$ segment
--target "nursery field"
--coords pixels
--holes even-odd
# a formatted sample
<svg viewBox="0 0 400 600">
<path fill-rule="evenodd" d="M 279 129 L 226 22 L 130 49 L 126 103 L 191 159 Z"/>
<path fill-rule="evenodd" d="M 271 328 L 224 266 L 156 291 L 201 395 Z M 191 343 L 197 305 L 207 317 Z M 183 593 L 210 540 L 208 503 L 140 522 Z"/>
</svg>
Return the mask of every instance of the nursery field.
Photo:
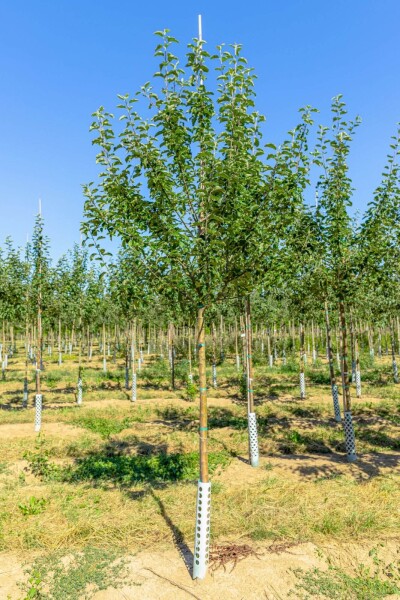
<svg viewBox="0 0 400 600">
<path fill-rule="evenodd" d="M 342 425 L 334 420 L 329 371 L 324 355 L 306 367 L 307 398 L 300 399 L 298 365 L 291 361 L 268 368 L 265 360 L 254 360 L 254 394 L 258 425 L 260 467 L 252 468 L 248 461 L 247 405 L 233 357 L 227 356 L 218 367 L 218 385 L 213 388 L 211 368 L 208 372 L 209 465 L 213 496 L 209 572 L 205 580 L 192 580 L 194 513 L 199 458 L 198 401 L 192 401 L 186 387 L 186 365 L 177 359 L 175 391 L 171 387 L 168 361 L 147 353 L 138 375 L 137 400 L 132 403 L 130 390 L 125 389 L 124 359 L 117 355 L 104 372 L 100 352 L 83 361 L 83 403 L 76 405 L 77 356 L 65 354 L 61 366 L 55 356 L 45 356 L 42 377 L 43 410 L 41 434 L 34 433 L 34 368 L 30 366 L 28 408 L 22 402 L 25 357 L 23 347 L 9 359 L 5 381 L 0 381 L 0 598 L 18 600 L 35 598 L 66 599 L 217 599 L 400 598 L 399 544 L 400 540 L 400 393 L 393 381 L 390 356 L 371 358 L 362 355 L 362 398 L 353 398 L 353 416 L 358 462 L 348 463 Z"/>
</svg>

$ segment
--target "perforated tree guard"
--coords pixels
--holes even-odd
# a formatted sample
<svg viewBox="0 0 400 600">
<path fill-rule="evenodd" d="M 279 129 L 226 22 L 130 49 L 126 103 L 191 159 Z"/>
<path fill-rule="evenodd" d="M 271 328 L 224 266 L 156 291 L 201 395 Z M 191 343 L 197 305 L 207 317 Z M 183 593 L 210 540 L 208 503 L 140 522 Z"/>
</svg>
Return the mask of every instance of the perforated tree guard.
<svg viewBox="0 0 400 600">
<path fill-rule="evenodd" d="M 106 372 L 107 370 L 107 363 L 106 358 L 103 358 L 103 372 Z"/>
<path fill-rule="evenodd" d="M 82 379 L 80 378 L 78 379 L 77 390 L 77 404 L 80 405 L 82 404 L 83 396 L 83 388 Z"/>
<path fill-rule="evenodd" d="M 357 398 L 360 398 L 361 396 L 361 374 L 359 370 L 358 371 L 357 369 L 355 378 L 356 386 L 356 394 Z"/>
<path fill-rule="evenodd" d="M 23 402 L 23 406 L 26 407 L 28 403 L 28 381 L 26 377 L 24 379 Z"/>
<path fill-rule="evenodd" d="M 269 355 L 269 367 L 272 368 L 273 366 L 273 355 Z"/>
<path fill-rule="evenodd" d="M 257 420 L 255 412 L 248 412 L 248 424 L 249 440 L 250 458 L 251 466 L 258 467 L 259 461 L 259 448 L 258 443 Z"/>
<path fill-rule="evenodd" d="M 42 412 L 42 395 L 40 394 L 36 394 L 35 399 L 35 429 L 34 427 L 35 432 L 40 432 L 41 428 Z"/>
<path fill-rule="evenodd" d="M 217 388 L 217 371 L 216 366 L 214 363 L 212 366 L 212 375 L 213 387 L 216 388 Z"/>
<path fill-rule="evenodd" d="M 352 383 L 355 383 L 356 381 L 356 362 L 354 361 L 352 361 Z"/>
<path fill-rule="evenodd" d="M 240 369 L 240 356 L 238 355 L 236 355 L 236 368 L 238 372 Z"/>
<path fill-rule="evenodd" d="M 132 378 L 131 402 L 135 402 L 137 398 L 137 388 L 136 373 L 133 373 Z"/>
<path fill-rule="evenodd" d="M 394 382 L 397 383 L 398 383 L 399 379 L 398 378 L 398 369 L 397 365 L 396 360 L 393 360 L 392 363 L 393 370 Z"/>
<path fill-rule="evenodd" d="M 300 375 L 300 396 L 303 400 L 306 396 L 305 377 L 305 376 L 304 372 L 301 372 Z"/>
<path fill-rule="evenodd" d="M 339 402 L 338 391 L 338 387 L 336 384 L 332 384 L 331 389 L 332 391 L 332 395 L 333 403 L 335 420 L 338 422 L 341 422 L 341 415 Z"/>
<path fill-rule="evenodd" d="M 199 480 L 198 484 L 196 510 L 196 518 L 195 541 L 193 567 L 193 579 L 203 579 L 207 572 L 209 556 L 210 532 L 211 493 L 211 482 L 203 483 Z"/>
<path fill-rule="evenodd" d="M 349 462 L 353 462 L 357 459 L 355 443 L 355 437 L 354 430 L 351 413 L 352 412 L 348 411 L 344 413 L 344 423 L 345 443 L 347 455 L 347 459 Z"/>
</svg>

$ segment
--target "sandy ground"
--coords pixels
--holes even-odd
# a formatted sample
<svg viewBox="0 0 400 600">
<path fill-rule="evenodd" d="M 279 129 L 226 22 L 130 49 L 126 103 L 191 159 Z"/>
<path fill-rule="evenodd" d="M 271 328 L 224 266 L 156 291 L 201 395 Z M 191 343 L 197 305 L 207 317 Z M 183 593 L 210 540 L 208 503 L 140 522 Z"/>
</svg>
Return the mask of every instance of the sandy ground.
<svg viewBox="0 0 400 600">
<path fill-rule="evenodd" d="M 315 567 L 323 569 L 327 568 L 326 556 L 348 568 L 354 567 L 361 562 L 368 563 L 368 548 L 354 544 L 341 545 L 333 543 L 326 547 L 318 547 L 310 543 L 306 543 L 284 548 L 277 546 L 261 546 L 257 548 L 258 556 L 251 556 L 240 562 L 232 569 L 232 565 L 209 572 L 205 579 L 193 581 L 190 574 L 191 568 L 191 556 L 188 552 L 184 557 L 177 549 L 161 552 L 145 552 L 126 557 L 129 571 L 129 583 L 119 589 L 111 588 L 95 593 L 93 600 L 186 600 L 193 598 L 200 600 L 269 600 L 296 599 L 296 592 L 288 595 L 298 581 L 294 572 L 295 569 L 309 570 Z M 21 591 L 15 582 L 23 577 L 23 567 L 14 555 L 0 555 L 0 599 L 21 600 Z M 386 542 L 383 556 L 388 560 L 396 559 L 399 549 L 397 541 Z M 389 598 L 400 598 L 398 594 Z"/>
</svg>

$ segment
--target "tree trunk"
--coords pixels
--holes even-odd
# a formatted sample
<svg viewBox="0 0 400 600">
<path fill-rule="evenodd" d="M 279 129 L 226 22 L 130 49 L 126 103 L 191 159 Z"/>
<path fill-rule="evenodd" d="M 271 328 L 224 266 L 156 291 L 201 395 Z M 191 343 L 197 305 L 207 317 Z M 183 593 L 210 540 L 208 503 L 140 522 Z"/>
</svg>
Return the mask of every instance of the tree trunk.
<svg viewBox="0 0 400 600">
<path fill-rule="evenodd" d="M 341 416 L 338 395 L 338 389 L 335 376 L 333 354 L 331 342 L 331 334 L 329 317 L 328 304 L 325 300 L 325 312 L 326 332 L 327 346 L 330 374 L 332 397 L 334 410 L 335 420 L 340 423 L 341 419 Z"/>
</svg>

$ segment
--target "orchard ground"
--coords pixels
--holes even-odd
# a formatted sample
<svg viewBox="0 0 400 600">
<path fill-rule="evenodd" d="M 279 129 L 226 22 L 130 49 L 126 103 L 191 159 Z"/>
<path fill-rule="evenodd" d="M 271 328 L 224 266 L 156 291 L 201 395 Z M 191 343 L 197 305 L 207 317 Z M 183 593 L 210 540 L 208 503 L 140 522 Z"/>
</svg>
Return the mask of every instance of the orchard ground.
<svg viewBox="0 0 400 600">
<path fill-rule="evenodd" d="M 168 364 L 154 355 L 147 355 L 138 377 L 138 400 L 132 404 L 129 390 L 124 389 L 124 360 L 108 358 L 108 372 L 103 372 L 100 356 L 84 362 L 84 397 L 82 406 L 76 406 L 77 356 L 65 355 L 60 367 L 55 356 L 46 355 L 43 376 L 44 409 L 41 435 L 34 434 L 34 366 L 29 366 L 29 408 L 22 408 L 24 354 L 22 346 L 9 363 L 5 381 L 0 382 L 1 403 L 0 420 L 0 598 L 18 600 L 27 598 L 82 599 L 144 599 L 195 598 L 206 599 L 359 598 L 400 598 L 399 544 L 400 538 L 400 386 L 393 384 L 390 357 L 362 358 L 363 395 L 359 400 L 352 391 L 358 462 L 347 464 L 342 426 L 334 421 L 326 357 L 306 367 L 307 399 L 300 400 L 298 366 L 292 361 L 269 368 L 259 360 L 255 367 L 255 394 L 261 458 L 259 469 L 249 466 L 246 403 L 240 398 L 240 378 L 230 356 L 218 368 L 218 388 L 213 389 L 209 370 L 209 456 L 212 484 L 212 526 L 213 560 L 206 580 L 192 582 L 191 575 L 198 452 L 198 402 L 189 400 L 184 382 L 186 365 L 177 362 L 177 390 L 170 389 Z M 220 559 L 237 546 L 245 547 L 248 557 L 222 565 Z"/>
</svg>

